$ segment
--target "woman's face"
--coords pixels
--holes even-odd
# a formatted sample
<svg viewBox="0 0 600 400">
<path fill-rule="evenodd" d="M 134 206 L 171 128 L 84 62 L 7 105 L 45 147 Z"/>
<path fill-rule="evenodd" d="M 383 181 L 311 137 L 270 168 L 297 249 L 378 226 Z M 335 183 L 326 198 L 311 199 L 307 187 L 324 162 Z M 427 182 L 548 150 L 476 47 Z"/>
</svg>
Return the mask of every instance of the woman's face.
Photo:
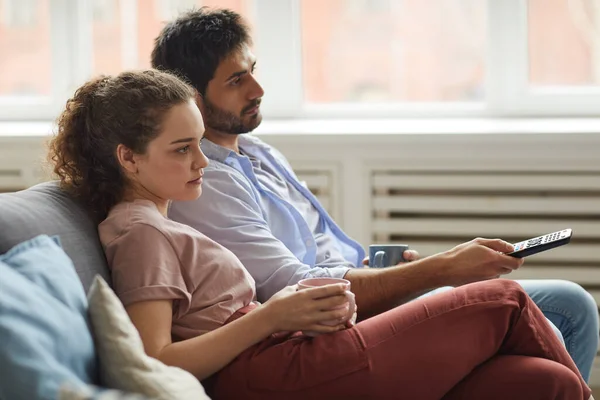
<svg viewBox="0 0 600 400">
<path fill-rule="evenodd" d="M 208 164 L 208 160 L 201 150 L 200 145 L 205 130 L 201 114 L 194 101 L 190 99 L 189 101 L 173 107 L 166 113 L 162 123 L 160 134 L 148 144 L 145 154 L 139 155 L 133 155 L 137 171 L 134 175 L 136 191 L 142 190 L 144 196 L 156 201 L 183 200 L 193 200 L 199 197 L 202 191 L 201 187 L 203 170 Z"/>
</svg>

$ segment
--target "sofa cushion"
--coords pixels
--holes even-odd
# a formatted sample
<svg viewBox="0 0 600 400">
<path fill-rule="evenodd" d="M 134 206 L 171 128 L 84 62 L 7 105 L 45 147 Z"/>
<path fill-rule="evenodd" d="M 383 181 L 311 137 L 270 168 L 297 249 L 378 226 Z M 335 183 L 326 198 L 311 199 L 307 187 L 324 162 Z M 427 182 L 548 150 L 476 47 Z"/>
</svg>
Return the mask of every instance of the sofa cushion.
<svg viewBox="0 0 600 400">
<path fill-rule="evenodd" d="M 88 294 L 89 304 L 89 311 L 99 359 L 100 373 L 100 382 L 104 386 L 130 392 L 139 393 L 157 400 L 209 400 L 200 382 L 190 373 L 182 369 L 164 364 L 158 360 L 146 355 L 141 337 L 129 317 L 118 297 L 103 279 L 97 276 Z"/>
<path fill-rule="evenodd" d="M 76 271 L 86 291 L 88 290 L 95 275 L 99 274 L 110 283 L 107 263 L 98 236 L 96 225 L 81 205 L 59 188 L 58 182 L 54 181 L 40 184 L 19 192 L 0 194 L 0 255 L 17 244 L 42 234 L 59 236 L 64 249 L 74 263 Z"/>
<path fill-rule="evenodd" d="M 56 400 L 159 400 L 157 399 L 152 399 L 136 393 L 128 393 L 113 389 L 106 389 L 90 386 L 83 388 L 79 387 L 77 388 L 66 386 L 61 387 L 59 395 Z"/>
<path fill-rule="evenodd" d="M 61 386 L 83 387 L 98 382 L 96 355 L 88 317 L 88 308 L 85 294 L 69 258 L 54 240 L 44 234 L 20 244 L 0 257 L 0 354 L 0 399 L 56 399 Z"/>
</svg>

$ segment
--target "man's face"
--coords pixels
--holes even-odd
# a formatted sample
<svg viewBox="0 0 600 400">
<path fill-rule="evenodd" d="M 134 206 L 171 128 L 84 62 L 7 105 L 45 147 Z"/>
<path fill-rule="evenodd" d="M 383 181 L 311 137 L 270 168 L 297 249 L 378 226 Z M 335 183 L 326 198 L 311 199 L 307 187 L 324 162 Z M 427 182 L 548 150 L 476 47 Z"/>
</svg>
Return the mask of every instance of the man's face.
<svg viewBox="0 0 600 400">
<path fill-rule="evenodd" d="M 247 45 L 243 45 L 240 49 L 235 51 L 222 61 L 217 68 L 213 78 L 208 84 L 206 92 L 202 99 L 200 106 L 206 127 L 230 134 L 240 134 L 249 132 L 255 129 L 262 121 L 262 116 L 260 112 L 260 104 L 264 91 L 255 78 L 254 73 L 256 59 Z"/>
</svg>

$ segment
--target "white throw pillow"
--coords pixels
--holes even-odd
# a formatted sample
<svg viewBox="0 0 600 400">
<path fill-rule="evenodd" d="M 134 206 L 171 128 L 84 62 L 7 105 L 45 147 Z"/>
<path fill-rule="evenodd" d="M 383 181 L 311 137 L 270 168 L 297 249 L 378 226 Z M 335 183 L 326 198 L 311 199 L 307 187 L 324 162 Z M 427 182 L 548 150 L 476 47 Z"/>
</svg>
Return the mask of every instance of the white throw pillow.
<svg viewBox="0 0 600 400">
<path fill-rule="evenodd" d="M 100 276 L 96 276 L 88 294 L 89 310 L 96 347 L 100 363 L 100 379 L 103 386 L 128 392 L 139 393 L 149 397 L 164 400 L 204 400 L 209 399 L 199 381 L 190 373 L 180 368 L 168 366 L 157 360 L 146 355 L 140 335 L 131 321 L 122 304 L 114 292 Z"/>
<path fill-rule="evenodd" d="M 154 400 L 140 394 L 130 394 L 114 389 L 104 389 L 88 385 L 87 387 L 75 387 L 71 385 L 64 385 L 60 387 L 57 400 Z"/>
</svg>

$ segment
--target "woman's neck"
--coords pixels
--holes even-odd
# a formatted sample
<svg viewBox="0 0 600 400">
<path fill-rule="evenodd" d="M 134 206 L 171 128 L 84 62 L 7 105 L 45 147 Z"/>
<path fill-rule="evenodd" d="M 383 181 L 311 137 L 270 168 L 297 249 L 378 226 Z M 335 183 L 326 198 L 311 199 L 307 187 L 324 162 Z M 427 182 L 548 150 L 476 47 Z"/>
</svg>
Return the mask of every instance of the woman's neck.
<svg viewBox="0 0 600 400">
<path fill-rule="evenodd" d="M 146 200 L 154 203 L 158 210 L 163 216 L 167 217 L 168 209 L 170 204 L 170 200 L 166 200 L 158 197 L 144 189 L 133 189 L 127 191 L 123 197 L 122 201 L 128 202 L 132 202 L 136 200 Z"/>
</svg>

